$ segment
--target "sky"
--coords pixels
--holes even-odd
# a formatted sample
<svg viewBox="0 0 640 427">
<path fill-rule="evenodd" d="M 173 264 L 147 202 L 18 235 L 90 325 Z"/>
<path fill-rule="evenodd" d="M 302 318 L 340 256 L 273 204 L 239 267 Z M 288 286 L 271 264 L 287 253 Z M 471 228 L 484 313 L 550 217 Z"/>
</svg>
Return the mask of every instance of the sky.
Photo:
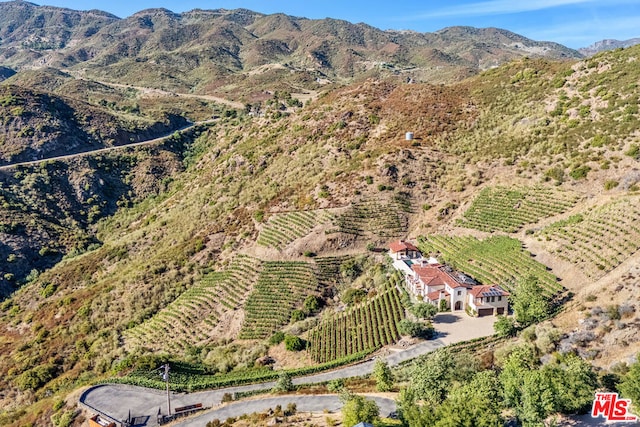
<svg viewBox="0 0 640 427">
<path fill-rule="evenodd" d="M 108 2 L 80 0 L 30 0 L 34 3 L 63 7 L 79 10 L 100 9 L 124 18 L 144 9 L 162 7 L 178 13 L 194 9 L 229 9 L 244 8 L 268 14 L 281 12 L 289 15 L 318 19 L 329 17 L 346 20 L 355 23 L 363 22 L 381 29 L 410 30 L 422 32 L 432 32 L 448 26 L 498 27 L 503 28 L 539 41 L 554 41 L 573 48 L 585 47 L 603 39 L 625 40 L 640 37 L 640 0 L 451 0 L 447 1 L 417 0 L 330 0 L 316 1 L 294 0 L 219 0 L 214 2 L 201 0 L 112 0 Z"/>
</svg>

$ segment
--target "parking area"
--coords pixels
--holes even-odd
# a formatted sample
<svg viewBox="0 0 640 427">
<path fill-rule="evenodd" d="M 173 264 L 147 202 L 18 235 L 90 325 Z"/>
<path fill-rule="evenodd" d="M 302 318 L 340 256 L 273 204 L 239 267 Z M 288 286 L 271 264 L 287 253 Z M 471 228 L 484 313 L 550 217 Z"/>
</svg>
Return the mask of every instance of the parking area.
<svg viewBox="0 0 640 427">
<path fill-rule="evenodd" d="M 463 312 L 438 313 L 433 320 L 433 324 L 438 334 L 438 339 L 442 341 L 447 345 L 459 342 L 487 336 L 493 335 L 494 331 L 493 326 L 498 317 L 493 316 L 477 317 L 471 317 Z"/>
</svg>

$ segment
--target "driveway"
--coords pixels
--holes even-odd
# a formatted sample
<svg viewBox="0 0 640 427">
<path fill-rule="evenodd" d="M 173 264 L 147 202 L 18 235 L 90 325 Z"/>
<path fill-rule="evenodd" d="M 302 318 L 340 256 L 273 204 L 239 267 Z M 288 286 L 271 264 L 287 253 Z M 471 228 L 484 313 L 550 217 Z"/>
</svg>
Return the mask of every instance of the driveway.
<svg viewBox="0 0 640 427">
<path fill-rule="evenodd" d="M 156 415 L 160 409 L 161 413 L 167 414 L 166 392 L 123 384 L 104 384 L 86 390 L 80 397 L 80 402 L 95 411 L 106 415 L 117 420 L 127 419 L 129 412 L 141 421 L 139 425 L 156 426 Z M 391 348 L 382 357 L 392 366 L 428 353 L 452 343 L 492 335 L 495 317 L 472 318 L 463 313 L 439 313 L 434 319 L 433 323 L 439 335 L 435 340 L 420 341 L 406 348 L 397 349 Z M 171 408 L 199 403 L 206 407 L 215 408 L 219 406 L 224 394 L 256 390 L 268 390 L 274 387 L 274 382 L 270 382 L 208 391 L 189 393 L 171 393 Z M 323 373 L 293 379 L 293 383 L 297 385 L 318 383 L 338 379 L 369 375 L 373 372 L 374 359 L 372 358 L 358 364 Z M 226 419 L 225 412 L 243 408 L 248 414 L 262 409 L 248 409 L 247 400 L 208 412 L 200 417 L 212 415 L 208 420 L 217 418 Z M 325 396 L 319 402 L 320 410 L 341 406 L 337 396 Z M 272 397 L 250 401 L 252 406 L 258 408 L 263 404 L 256 402 L 269 402 Z M 310 409 L 303 409 L 309 402 L 301 397 L 300 404 L 294 401 L 300 410 L 314 412 Z M 264 410 L 277 405 L 265 403 Z M 291 397 L 284 397 L 287 403 L 291 402 Z M 318 398 L 314 395 L 310 400 Z M 235 409 L 225 409 L 232 406 Z"/>
</svg>

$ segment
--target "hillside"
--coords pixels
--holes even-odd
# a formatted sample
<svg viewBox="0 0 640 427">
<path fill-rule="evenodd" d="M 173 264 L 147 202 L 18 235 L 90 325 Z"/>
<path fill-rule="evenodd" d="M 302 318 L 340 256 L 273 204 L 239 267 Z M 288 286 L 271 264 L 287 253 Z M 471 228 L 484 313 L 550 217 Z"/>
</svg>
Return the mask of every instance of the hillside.
<svg viewBox="0 0 640 427">
<path fill-rule="evenodd" d="M 569 303 L 552 322 L 561 338 L 547 346 L 550 352 L 565 346 L 605 370 L 636 355 L 640 341 L 637 332 L 637 246 L 640 205 L 638 82 L 638 46 L 572 61 L 524 57 L 449 85 L 414 82 L 383 74 L 359 74 L 354 81 L 333 87 L 302 105 L 275 88 L 260 107 L 234 110 L 194 100 L 196 117 L 217 116 L 216 121 L 159 145 L 2 171 L 2 223 L 0 254 L 17 273 L 2 272 L 4 281 L 23 285 L 0 305 L 0 421 L 8 425 L 49 424 L 56 402 L 87 383 L 151 365 L 165 357 L 206 368 L 207 374 L 241 374 L 266 355 L 275 356 L 280 365 L 295 367 L 337 356 L 324 341 L 325 354 L 303 352 L 285 357 L 283 345 L 268 341 L 277 330 L 317 341 L 329 318 L 355 324 L 354 316 L 376 316 L 384 334 L 360 336 L 358 345 L 340 347 L 335 353 L 348 354 L 348 348 L 369 351 L 398 338 L 397 323 L 405 314 L 394 286 L 402 281 L 372 248 L 384 248 L 392 239 L 421 236 L 420 244 L 481 278 L 517 290 L 515 282 L 535 272 L 550 297 Z M 138 59 L 171 48 L 174 60 L 200 43 L 196 23 L 181 46 L 171 46 L 152 28 L 181 27 L 183 20 L 212 19 L 230 26 L 226 36 L 250 42 L 256 34 L 289 34 L 316 26 L 323 38 L 331 30 L 339 41 L 366 38 L 363 49 L 377 50 L 389 33 L 332 20 L 314 21 L 242 11 L 196 11 L 180 15 L 153 9 L 123 20 L 96 14 L 110 23 L 86 39 L 139 28 L 140 40 L 130 57 L 99 50 L 90 60 L 79 62 L 96 81 L 82 80 L 71 58 L 71 71 L 22 70 L 0 88 L 8 99 L 3 130 L 26 157 L 40 139 L 18 134 L 17 127 L 45 125 L 102 136 L 93 143 L 107 145 L 120 133 L 129 137 L 154 131 L 155 115 L 171 111 L 165 99 L 174 99 L 174 109 L 188 114 L 192 104 L 177 96 L 193 82 L 178 82 L 146 105 L 141 90 L 127 88 L 135 71 L 117 74 Z M 458 52 L 455 61 L 476 71 L 494 60 L 469 47 L 469 34 L 495 44 L 529 43 L 501 30 L 480 30 L 458 27 L 432 35 L 404 34 L 402 38 L 439 37 Z M 235 72 L 229 83 L 248 70 L 248 61 L 230 48 L 223 55 Z M 345 78 L 351 72 L 338 57 L 326 56 L 333 78 Z M 75 94 L 68 98 L 15 86 L 19 84 Z M 588 341 L 573 331 L 587 319 L 593 326 Z M 52 102 L 63 119 L 45 108 Z M 363 299 L 358 304 L 346 297 L 355 293 Z M 225 93 L 203 88 L 198 95 Z M 68 144 L 90 144 L 93 140 L 79 139 Z M 28 104 L 20 116 L 11 110 Z M 20 2 L 27 12 L 35 6 Z M 140 110 L 126 111 L 137 102 Z"/>
</svg>

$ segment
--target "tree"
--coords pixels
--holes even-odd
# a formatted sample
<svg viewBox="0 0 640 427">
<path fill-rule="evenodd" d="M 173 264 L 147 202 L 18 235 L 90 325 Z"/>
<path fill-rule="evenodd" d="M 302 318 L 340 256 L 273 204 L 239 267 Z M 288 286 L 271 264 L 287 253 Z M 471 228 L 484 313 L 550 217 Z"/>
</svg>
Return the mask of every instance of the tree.
<svg viewBox="0 0 640 427">
<path fill-rule="evenodd" d="M 373 376 L 376 382 L 376 390 L 383 392 L 390 391 L 392 387 L 393 383 L 393 378 L 391 370 L 388 364 L 385 360 L 378 358 L 375 363 L 373 371 Z"/>
<path fill-rule="evenodd" d="M 538 283 L 538 279 L 534 276 L 530 276 L 517 284 L 512 300 L 513 308 L 517 322 L 524 326 L 543 320 L 550 314 L 550 305 L 548 300 L 543 294 L 543 289 Z"/>
<path fill-rule="evenodd" d="M 358 277 L 363 273 L 362 259 L 357 259 L 353 258 L 345 261 L 340 265 L 340 271 L 343 276 L 351 281 L 355 280 Z"/>
<path fill-rule="evenodd" d="M 534 349 L 530 346 L 522 345 L 514 348 L 506 359 L 502 367 L 502 370 L 499 376 L 502 394 L 505 405 L 509 407 L 516 407 L 521 400 L 524 377 L 524 373 L 532 369 L 536 366 L 536 359 Z"/>
<path fill-rule="evenodd" d="M 437 410 L 437 418 L 436 427 L 456 427 L 460 426 L 491 427 L 503 425 L 501 414 L 502 407 L 499 394 L 499 384 L 496 375 L 493 371 L 484 371 L 476 373 L 471 381 L 452 390 L 447 398 Z"/>
<path fill-rule="evenodd" d="M 493 326 L 495 331 L 498 336 L 503 337 L 507 337 L 514 336 L 517 330 L 513 319 L 506 317 L 507 316 L 498 315 L 496 321 Z"/>
<path fill-rule="evenodd" d="M 344 404 L 342 408 L 343 424 L 346 427 L 352 427 L 361 422 L 373 423 L 378 421 L 379 417 L 379 409 L 377 405 L 374 401 L 365 399 L 363 396 L 347 393 L 343 398 Z"/>
<path fill-rule="evenodd" d="M 305 299 L 304 304 L 304 308 L 306 312 L 306 313 L 310 314 L 314 313 L 319 310 L 322 304 L 322 300 L 318 297 L 314 295 L 310 295 Z"/>
<path fill-rule="evenodd" d="M 526 425 L 535 425 L 541 422 L 550 414 L 557 410 L 556 391 L 552 379 L 540 370 L 532 370 L 524 373 L 523 380 L 521 400 L 516 407 L 516 413 L 519 419 Z"/>
<path fill-rule="evenodd" d="M 430 319 L 437 314 L 438 310 L 436 306 L 428 303 L 418 303 L 411 306 L 411 311 L 416 317 L 424 319 Z"/>
<path fill-rule="evenodd" d="M 542 369 L 545 376 L 551 378 L 554 383 L 556 391 L 557 410 L 564 413 L 583 413 L 587 411 L 592 404 L 595 390 L 598 386 L 598 380 L 591 366 L 578 356 L 574 354 L 565 354 L 557 357 L 556 364 L 547 364 Z"/>
<path fill-rule="evenodd" d="M 436 423 L 436 416 L 432 406 L 421 404 L 416 392 L 410 387 L 405 389 L 401 390 L 398 401 L 398 414 L 400 418 L 405 426 L 417 426 L 421 427 L 432 426 Z"/>
<path fill-rule="evenodd" d="M 623 397 L 630 399 L 636 410 L 636 414 L 640 412 L 640 355 L 638 355 L 636 362 L 631 365 L 629 371 L 624 376 L 622 381 L 619 385 L 619 389 Z"/>
<path fill-rule="evenodd" d="M 423 400 L 429 405 L 439 404 L 444 400 L 452 382 L 454 376 L 455 366 L 454 360 L 449 350 L 445 348 L 431 353 L 424 363 L 416 364 L 411 373 L 412 382 L 409 388 L 415 393 L 415 397 L 419 400 Z"/>
<path fill-rule="evenodd" d="M 278 378 L 272 390 L 274 392 L 287 392 L 292 390 L 295 388 L 292 382 L 291 375 L 284 371 L 280 373 Z"/>
</svg>

